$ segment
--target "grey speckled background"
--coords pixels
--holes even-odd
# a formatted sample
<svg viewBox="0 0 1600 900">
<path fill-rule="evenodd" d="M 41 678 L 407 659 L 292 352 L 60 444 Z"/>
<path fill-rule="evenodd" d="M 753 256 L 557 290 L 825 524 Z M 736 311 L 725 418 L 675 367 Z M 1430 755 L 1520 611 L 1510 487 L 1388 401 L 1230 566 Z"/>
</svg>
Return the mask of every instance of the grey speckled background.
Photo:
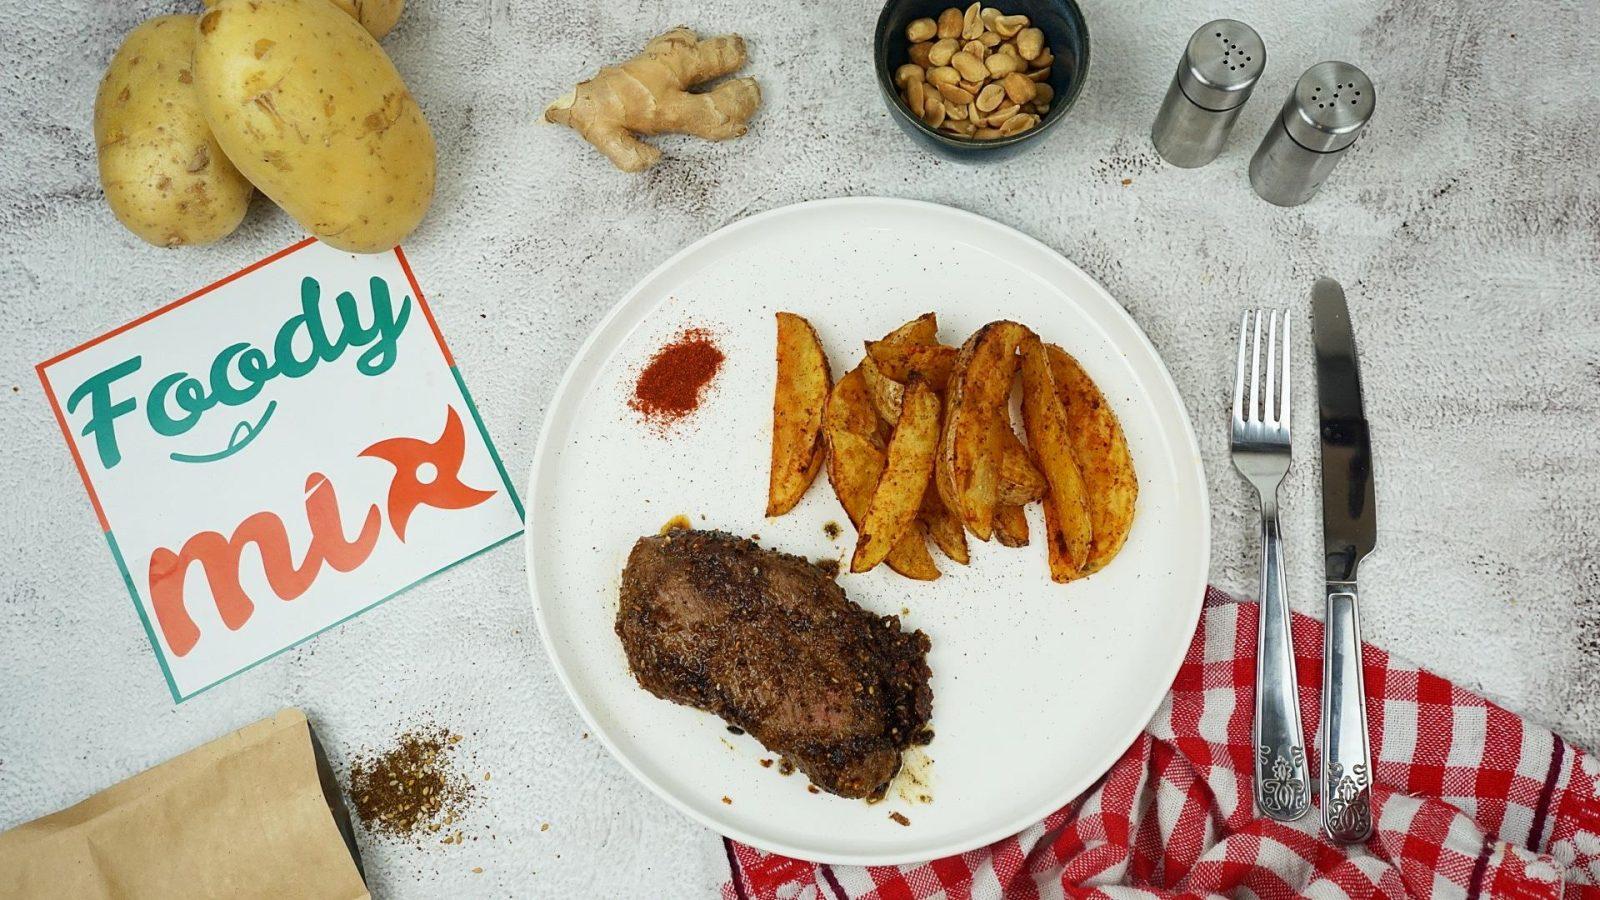
<svg viewBox="0 0 1600 900">
<path fill-rule="evenodd" d="M 1017 227 L 1062 251 L 1123 301 L 1163 353 L 1196 420 L 1213 489 L 1214 582 L 1232 591 L 1254 590 L 1254 502 L 1228 464 L 1219 410 L 1228 391 L 1235 314 L 1245 304 L 1303 306 L 1313 276 L 1329 273 L 1346 283 L 1358 323 L 1377 458 L 1381 548 L 1363 572 L 1368 636 L 1592 747 L 1600 745 L 1600 138 L 1592 109 L 1600 76 L 1600 21 L 1586 0 L 1335 0 L 1326 4 L 1088 2 L 1095 66 L 1077 109 L 1045 148 L 999 168 L 965 168 L 921 156 L 887 118 L 872 81 L 868 41 L 875 4 L 716 0 L 591 4 L 541 0 L 415 0 L 386 46 L 428 114 L 442 150 L 437 202 L 407 248 L 509 466 L 522 473 L 559 373 L 588 330 L 630 284 L 685 243 L 747 214 L 814 197 L 881 194 L 951 203 Z M 172 706 L 32 371 L 34 363 L 287 244 L 301 235 L 291 220 L 259 200 L 240 233 L 211 249 L 156 251 L 123 232 L 100 201 L 89 117 L 100 69 L 133 24 L 177 2 L 0 2 L 0 379 L 0 497 L 0 827 L 35 817 L 284 704 L 302 705 L 322 727 L 337 765 L 423 712 L 468 734 L 462 745 L 492 775 L 470 820 L 479 841 L 417 850 L 366 841 L 368 868 L 378 895 L 708 895 L 723 876 L 720 843 L 635 784 L 583 731 L 537 646 L 518 546 L 507 546 L 182 707 Z M 629 55 L 649 35 L 679 22 L 746 34 L 767 104 L 747 139 L 719 146 L 664 139 L 669 161 L 642 177 L 618 175 L 567 131 L 535 124 L 542 103 L 603 62 Z M 1256 200 L 1243 177 L 1249 152 L 1302 68 L 1328 56 L 1358 62 L 1379 86 L 1377 121 L 1314 203 L 1283 211 Z M 1263 33 L 1271 57 L 1264 81 L 1221 160 L 1197 172 L 1163 167 L 1148 148 L 1147 129 L 1187 32 L 1217 14 L 1241 17 Z M 1292 596 L 1298 609 L 1317 612 L 1320 584 L 1315 467 L 1304 453 L 1286 492 Z M 1309 351 L 1300 355 L 1301 435 L 1314 433 Z"/>
</svg>

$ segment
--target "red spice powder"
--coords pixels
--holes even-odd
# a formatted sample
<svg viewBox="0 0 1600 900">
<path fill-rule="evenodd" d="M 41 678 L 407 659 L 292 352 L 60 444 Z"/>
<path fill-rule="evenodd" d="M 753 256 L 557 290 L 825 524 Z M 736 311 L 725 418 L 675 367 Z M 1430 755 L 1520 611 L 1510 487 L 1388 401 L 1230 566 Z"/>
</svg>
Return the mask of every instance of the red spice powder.
<svg viewBox="0 0 1600 900">
<path fill-rule="evenodd" d="M 725 358 L 708 329 L 692 328 L 684 331 L 674 340 L 657 351 L 639 375 L 629 406 L 641 414 L 646 421 L 663 431 L 698 408 L 705 389 L 721 368 Z"/>
</svg>

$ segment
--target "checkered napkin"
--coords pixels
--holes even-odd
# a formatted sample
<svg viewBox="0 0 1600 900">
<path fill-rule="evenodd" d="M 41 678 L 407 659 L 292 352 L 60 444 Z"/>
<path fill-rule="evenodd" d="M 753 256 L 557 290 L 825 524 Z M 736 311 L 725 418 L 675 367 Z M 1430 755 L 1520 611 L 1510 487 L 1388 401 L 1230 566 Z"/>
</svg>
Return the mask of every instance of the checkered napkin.
<svg viewBox="0 0 1600 900">
<path fill-rule="evenodd" d="M 797 861 L 727 841 L 731 878 L 721 891 L 725 900 L 921 900 L 927 898 L 1163 897 L 1185 895 L 1367 897 L 1600 897 L 1600 762 L 1545 729 L 1368 644 L 1363 650 L 1374 761 L 1375 834 L 1363 847 L 1341 848 L 1322 838 L 1315 813 L 1292 825 L 1258 817 L 1251 800 L 1252 694 L 1257 607 L 1209 589 L 1200 625 L 1171 693 L 1147 729 L 1094 789 L 1018 835 L 959 856 L 899 867 L 828 866 Z M 1322 624 L 1297 614 L 1294 632 L 1302 713 L 1308 737 L 1316 734 L 1320 719 Z M 1312 748 L 1311 770 L 1321 762 Z"/>
</svg>

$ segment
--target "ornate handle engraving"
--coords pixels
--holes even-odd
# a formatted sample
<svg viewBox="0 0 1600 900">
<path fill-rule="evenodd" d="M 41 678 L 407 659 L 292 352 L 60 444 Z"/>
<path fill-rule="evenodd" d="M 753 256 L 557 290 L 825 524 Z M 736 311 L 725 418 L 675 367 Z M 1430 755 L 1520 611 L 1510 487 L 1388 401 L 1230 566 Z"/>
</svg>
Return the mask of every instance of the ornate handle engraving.
<svg viewBox="0 0 1600 900">
<path fill-rule="evenodd" d="M 1304 775 L 1306 771 L 1304 748 L 1297 746 L 1289 747 L 1290 757 L 1274 756 L 1269 746 L 1261 745 L 1258 749 L 1259 759 L 1258 770 L 1267 774 L 1261 779 L 1258 801 L 1267 815 L 1273 818 L 1296 816 L 1303 813 L 1309 805 L 1309 791 Z"/>
<path fill-rule="evenodd" d="M 1331 763 L 1327 769 L 1333 784 L 1326 797 L 1326 820 L 1329 831 L 1336 836 L 1365 836 L 1371 832 L 1370 783 L 1366 766 L 1361 764 L 1354 764 L 1348 773 L 1338 763 Z"/>
</svg>

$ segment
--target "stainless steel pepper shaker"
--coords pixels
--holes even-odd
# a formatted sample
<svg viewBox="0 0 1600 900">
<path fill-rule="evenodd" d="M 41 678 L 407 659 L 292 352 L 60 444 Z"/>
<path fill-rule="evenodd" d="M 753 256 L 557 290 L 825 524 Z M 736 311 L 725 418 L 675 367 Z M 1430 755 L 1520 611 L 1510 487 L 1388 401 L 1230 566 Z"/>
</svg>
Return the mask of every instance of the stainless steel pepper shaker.
<svg viewBox="0 0 1600 900">
<path fill-rule="evenodd" d="M 1266 55 L 1262 39 L 1250 26 L 1232 19 L 1218 19 L 1201 26 L 1190 38 L 1153 125 L 1151 135 L 1156 150 L 1168 163 L 1188 169 L 1203 166 L 1215 159 L 1265 67 Z"/>
<path fill-rule="evenodd" d="M 1340 61 L 1324 61 L 1313 66 L 1302 75 L 1253 156 L 1249 169 L 1250 181 L 1258 196 L 1278 206 L 1296 206 L 1311 198 L 1367 124 L 1375 107 L 1375 88 L 1367 76 L 1356 66 Z"/>
</svg>

